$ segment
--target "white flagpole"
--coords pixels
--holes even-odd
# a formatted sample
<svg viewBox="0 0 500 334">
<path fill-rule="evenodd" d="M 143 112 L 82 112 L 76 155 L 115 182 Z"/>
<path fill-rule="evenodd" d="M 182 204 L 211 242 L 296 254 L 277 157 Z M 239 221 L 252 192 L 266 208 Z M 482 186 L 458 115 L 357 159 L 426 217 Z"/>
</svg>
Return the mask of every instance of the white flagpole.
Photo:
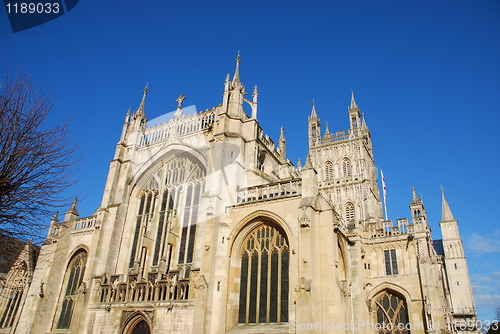
<svg viewBox="0 0 500 334">
<path fill-rule="evenodd" d="M 387 200 L 386 187 L 384 175 L 382 170 L 380 170 L 381 174 L 382 184 L 383 190 L 384 208 L 384 214 L 385 212 L 384 220 L 386 221 L 388 220 L 387 207 Z"/>
</svg>

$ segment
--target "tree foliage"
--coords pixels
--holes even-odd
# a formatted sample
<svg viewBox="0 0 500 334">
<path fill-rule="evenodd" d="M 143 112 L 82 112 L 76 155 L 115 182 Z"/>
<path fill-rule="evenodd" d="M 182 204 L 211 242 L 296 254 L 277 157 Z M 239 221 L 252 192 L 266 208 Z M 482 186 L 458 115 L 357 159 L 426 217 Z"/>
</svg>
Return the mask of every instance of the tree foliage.
<svg viewBox="0 0 500 334">
<path fill-rule="evenodd" d="M 70 141 L 68 135 L 69 122 L 65 120 L 51 127 L 47 126 L 49 115 L 54 104 L 54 98 L 52 92 L 48 94 L 32 84 L 30 76 L 21 71 L 14 78 L 6 75 L 0 86 L 0 233 L 25 240 L 30 239 L 40 240 L 41 234 L 45 234 L 45 227 L 55 208 L 68 203 L 68 199 L 63 194 L 64 190 L 75 183 L 74 176 L 79 159 L 75 157 L 76 148 Z"/>
</svg>

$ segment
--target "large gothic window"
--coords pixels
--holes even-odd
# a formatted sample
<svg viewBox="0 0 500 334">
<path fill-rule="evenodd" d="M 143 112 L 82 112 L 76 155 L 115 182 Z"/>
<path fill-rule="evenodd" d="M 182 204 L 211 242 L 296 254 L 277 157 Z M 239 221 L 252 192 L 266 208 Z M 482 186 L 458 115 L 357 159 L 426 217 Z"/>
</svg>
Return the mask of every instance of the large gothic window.
<svg viewBox="0 0 500 334">
<path fill-rule="evenodd" d="M 409 325 L 408 311 L 406 303 L 403 297 L 390 291 L 385 291 L 376 301 L 377 330 L 379 334 L 410 334 Z"/>
<path fill-rule="evenodd" d="M 169 268 L 174 247 L 178 247 L 179 253 L 178 264 L 193 262 L 195 238 L 197 226 L 199 202 L 204 189 L 205 172 L 199 164 L 186 157 L 172 157 L 151 175 L 140 192 L 140 196 L 135 223 L 129 267 L 138 269 L 138 273 L 143 273 L 148 262 L 157 267 L 162 263 L 161 268 Z M 145 238 L 154 239 L 154 246 L 151 246 L 153 253 L 147 256 L 151 251 L 144 248 Z M 181 232 L 179 236 L 171 237 L 173 224 L 180 224 Z"/>
<path fill-rule="evenodd" d="M 244 324 L 267 323 L 279 323 L 288 322 L 289 263 L 289 250 L 285 236 L 274 227 L 264 224 L 255 229 L 244 241 L 241 256 L 241 271 L 239 303 L 238 322 Z"/>
<path fill-rule="evenodd" d="M 69 264 L 66 272 L 64 282 L 65 282 L 64 295 L 62 300 L 62 304 L 56 329 L 69 329 L 71 321 L 78 295 L 78 291 L 82 283 L 85 271 L 87 258 L 87 251 L 81 250 L 75 254 Z"/>
</svg>

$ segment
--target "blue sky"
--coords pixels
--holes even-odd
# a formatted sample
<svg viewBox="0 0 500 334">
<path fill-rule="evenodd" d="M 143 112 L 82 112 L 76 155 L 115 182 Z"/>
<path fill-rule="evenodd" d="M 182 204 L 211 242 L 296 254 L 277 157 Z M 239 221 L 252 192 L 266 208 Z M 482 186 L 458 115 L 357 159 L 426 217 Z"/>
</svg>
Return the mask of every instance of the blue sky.
<svg viewBox="0 0 500 334">
<path fill-rule="evenodd" d="M 313 98 L 323 127 L 328 120 L 330 132 L 348 129 L 347 109 L 352 89 L 372 133 L 377 167 L 384 170 L 387 185 L 389 219 L 408 217 L 413 185 L 423 197 L 435 239 L 440 238 L 439 223 L 441 212 L 440 185 L 445 188 L 448 201 L 461 229 L 479 316 L 482 320 L 493 319 L 493 308 L 500 305 L 500 222 L 495 208 L 499 202 L 499 149 L 497 143 L 500 103 L 500 1 L 251 1 L 81 1 L 72 11 L 48 23 L 13 35 L 4 10 L 0 15 L 0 48 L 3 62 L 0 73 L 3 77 L 7 65 L 13 75 L 21 65 L 43 89 L 56 91 L 57 99 L 50 122 L 56 122 L 66 117 L 72 120 L 71 136 L 80 146 L 84 161 L 79 173 L 82 181 L 69 190 L 69 196 L 78 195 L 80 216 L 90 216 L 99 206 L 106 177 L 127 109 L 138 107 L 144 86 L 149 82 L 146 112 L 150 119 L 175 110 L 175 100 L 181 93 L 187 97 L 185 105 L 193 104 L 203 110 L 221 103 L 225 74 L 234 72 L 236 54 L 241 50 L 241 77 L 249 92 L 255 84 L 259 90 L 259 121 L 265 132 L 277 142 L 280 127 L 285 126 L 288 158 L 295 163 L 299 157 L 303 162 L 307 151 L 307 120 Z"/>
</svg>

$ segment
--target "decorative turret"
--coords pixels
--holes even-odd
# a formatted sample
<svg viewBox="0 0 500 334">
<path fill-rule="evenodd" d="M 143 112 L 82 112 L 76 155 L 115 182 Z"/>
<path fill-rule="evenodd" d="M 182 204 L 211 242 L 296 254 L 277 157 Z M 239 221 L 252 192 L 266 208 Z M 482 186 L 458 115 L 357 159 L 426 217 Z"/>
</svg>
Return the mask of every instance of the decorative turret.
<svg viewBox="0 0 500 334">
<path fill-rule="evenodd" d="M 145 112 L 145 104 L 146 96 L 148 92 L 148 84 L 144 89 L 143 97 L 139 107 L 136 112 L 132 115 L 129 129 L 131 129 L 131 131 L 143 130 L 147 121 L 147 118 Z"/>
<path fill-rule="evenodd" d="M 49 238 L 57 234 L 58 229 L 57 227 L 59 222 L 58 211 L 56 211 L 52 219 L 51 220 L 48 232 L 47 238 Z"/>
<path fill-rule="evenodd" d="M 281 163 L 285 163 L 287 162 L 286 155 L 286 142 L 284 134 L 284 129 L 282 126 L 281 129 L 280 136 L 278 144 L 279 158 Z"/>
<path fill-rule="evenodd" d="M 65 215 L 64 222 L 67 222 L 72 221 L 78 218 L 79 214 L 77 209 L 77 205 L 78 199 L 76 196 L 70 208 L 66 213 Z"/>
<path fill-rule="evenodd" d="M 356 130 L 361 127 L 360 118 L 360 110 L 354 98 L 354 92 L 351 92 L 351 102 L 348 111 L 350 118 L 350 127 L 351 131 Z"/>
<path fill-rule="evenodd" d="M 309 147 L 312 147 L 318 144 L 321 138 L 320 124 L 320 120 L 317 115 L 315 107 L 315 103 L 313 99 L 312 104 L 312 109 L 310 117 L 308 119 L 309 126 L 308 130 L 309 140 Z"/>
<path fill-rule="evenodd" d="M 305 197 L 310 197 L 318 195 L 318 188 L 317 171 L 314 169 L 309 153 L 306 158 L 306 162 L 302 170 L 302 197 L 307 198 Z"/>
<path fill-rule="evenodd" d="M 120 142 L 124 142 L 126 138 L 126 133 L 127 133 L 130 122 L 130 108 L 128 108 L 125 118 L 124 124 L 123 126 L 122 133 L 120 138 Z"/>
<path fill-rule="evenodd" d="M 257 109 L 258 101 L 257 103 L 258 97 L 258 93 L 257 86 L 254 86 L 254 90 L 252 95 L 253 99 L 252 104 L 251 102 L 252 112 L 252 118 L 255 119 L 257 118 Z"/>
<path fill-rule="evenodd" d="M 225 94 L 225 101 L 227 98 L 227 112 L 229 116 L 236 118 L 242 118 L 244 115 L 243 108 L 243 104 L 245 92 L 245 89 L 243 85 L 240 80 L 239 69 L 239 64 L 241 60 L 239 53 L 236 59 L 236 66 L 235 73 L 230 85 L 229 90 Z"/>
<path fill-rule="evenodd" d="M 417 196 L 415 187 L 412 187 L 413 199 L 409 206 L 410 207 L 412 219 L 415 226 L 415 232 L 422 232 L 427 230 L 428 226 L 426 217 L 427 217 L 425 208 L 422 200 L 422 196 L 418 197 Z"/>
</svg>

